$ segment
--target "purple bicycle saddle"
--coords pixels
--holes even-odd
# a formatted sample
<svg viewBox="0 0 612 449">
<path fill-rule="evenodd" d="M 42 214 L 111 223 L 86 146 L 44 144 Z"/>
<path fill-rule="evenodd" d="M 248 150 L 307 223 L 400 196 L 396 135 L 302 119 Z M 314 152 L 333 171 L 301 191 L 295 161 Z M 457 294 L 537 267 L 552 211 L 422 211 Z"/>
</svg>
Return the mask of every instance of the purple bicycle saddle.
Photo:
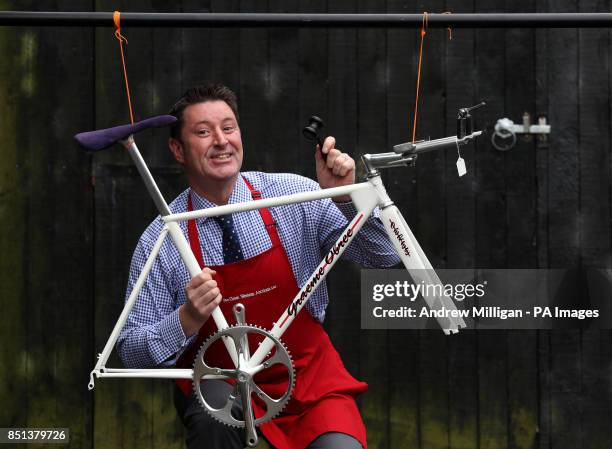
<svg viewBox="0 0 612 449">
<path fill-rule="evenodd" d="M 149 128 L 167 126 L 177 121 L 176 117 L 169 115 L 161 115 L 148 118 L 133 124 L 122 125 L 103 129 L 80 133 L 74 136 L 75 140 L 84 148 L 89 151 L 98 151 L 109 147 L 115 143 L 126 138 L 131 135 Z"/>
</svg>

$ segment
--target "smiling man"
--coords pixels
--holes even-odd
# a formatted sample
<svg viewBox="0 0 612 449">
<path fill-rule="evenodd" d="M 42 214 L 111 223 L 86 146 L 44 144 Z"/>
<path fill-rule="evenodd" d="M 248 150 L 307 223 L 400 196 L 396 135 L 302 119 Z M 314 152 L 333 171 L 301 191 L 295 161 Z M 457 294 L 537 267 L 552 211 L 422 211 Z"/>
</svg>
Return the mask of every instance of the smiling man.
<svg viewBox="0 0 612 449">
<path fill-rule="evenodd" d="M 118 341 L 119 354 L 127 367 L 192 366 L 195 355 L 202 342 L 217 330 L 209 315 L 218 306 L 231 323 L 235 298 L 245 297 L 247 323 L 269 329 L 297 294 L 356 213 L 349 197 L 338 197 L 333 201 L 329 199 L 190 221 L 180 224 L 203 271 L 192 280 L 172 242 L 166 239 Z M 236 97 L 229 88 L 213 83 L 190 88 L 170 110 L 178 119 L 171 129 L 169 147 L 176 160 L 183 165 L 190 186 L 169 205 L 173 213 L 352 184 L 355 180 L 355 164 L 352 158 L 335 147 L 335 139 L 327 136 L 322 147 L 314 152 L 318 183 L 298 175 L 242 172 L 243 150 Z M 354 399 L 367 389 L 367 385 L 354 379 L 346 370 L 322 326 L 328 301 L 327 288 L 323 279 L 305 307 L 282 337 L 293 358 L 297 381 L 290 401 L 281 415 L 258 429 L 277 449 L 356 449 L 366 446 L 365 429 Z M 244 431 L 218 423 L 205 412 L 192 392 L 191 381 L 178 381 L 175 396 L 176 408 L 187 430 L 187 448 L 241 448 L 245 446 Z M 345 253 L 345 257 L 367 267 L 390 266 L 400 262 L 375 211 Z M 133 257 L 127 294 L 129 295 L 163 225 L 158 216 L 141 236 Z M 207 397 L 221 408 L 232 389 L 230 384 L 210 379 L 199 386 Z M 234 413 L 240 417 L 241 405 L 236 401 Z M 357 308 L 357 298 L 344 298 L 354 301 Z"/>
</svg>

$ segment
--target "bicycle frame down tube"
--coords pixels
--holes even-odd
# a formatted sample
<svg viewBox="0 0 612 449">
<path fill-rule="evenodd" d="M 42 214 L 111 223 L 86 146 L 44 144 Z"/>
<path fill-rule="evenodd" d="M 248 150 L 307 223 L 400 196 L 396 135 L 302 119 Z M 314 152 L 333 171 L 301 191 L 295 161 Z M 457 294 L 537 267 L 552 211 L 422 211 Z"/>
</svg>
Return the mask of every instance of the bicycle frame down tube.
<svg viewBox="0 0 612 449">
<path fill-rule="evenodd" d="M 332 247 L 308 280 L 292 300 L 281 317 L 275 322 L 270 332 L 274 336 L 280 339 L 283 334 L 287 329 L 308 301 L 311 296 L 341 256 L 370 215 L 374 208 L 374 205 L 365 210 L 359 210 L 357 214 L 345 229 Z M 260 364 L 273 347 L 274 343 L 270 338 L 266 338 L 259 347 L 248 362 L 248 365 L 252 367 Z"/>
<path fill-rule="evenodd" d="M 415 283 L 422 282 L 426 285 L 443 285 L 399 210 L 394 204 L 381 210 L 381 218 L 389 236 L 406 268 Z M 441 288 L 441 295 L 432 294 L 421 292 L 423 298 L 431 310 L 439 310 L 444 307 L 449 311 L 456 310 L 456 306 L 450 297 Z M 460 327 L 467 326 L 461 317 L 442 317 L 437 319 L 445 334 L 456 333 Z"/>
</svg>

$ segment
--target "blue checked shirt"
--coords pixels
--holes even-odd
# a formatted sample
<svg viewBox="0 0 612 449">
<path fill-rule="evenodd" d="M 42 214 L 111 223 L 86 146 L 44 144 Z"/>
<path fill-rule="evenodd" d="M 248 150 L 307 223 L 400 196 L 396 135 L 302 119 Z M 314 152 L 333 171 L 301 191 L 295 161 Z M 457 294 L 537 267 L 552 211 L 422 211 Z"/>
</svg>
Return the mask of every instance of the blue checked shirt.
<svg viewBox="0 0 612 449">
<path fill-rule="evenodd" d="M 185 286 L 191 278 L 171 239 L 168 235 L 121 333 L 117 345 L 120 356 L 126 366 L 132 368 L 145 368 L 174 365 L 179 356 L 196 337 L 186 338 L 179 321 L 178 307 L 186 302 Z M 356 213 L 353 203 L 334 203 L 330 198 L 269 209 L 277 225 L 279 236 L 290 261 L 297 282 L 300 287 L 304 285 L 324 256 Z M 385 267 L 394 265 L 400 261 L 378 217 L 380 212 L 377 208 L 342 256 L 365 267 Z M 293 174 L 270 174 L 258 172 L 246 172 L 242 174 L 266 198 L 320 189 L 316 181 Z M 271 248 L 270 240 L 258 210 L 233 214 L 234 223 L 245 258 L 251 258 Z M 222 231 L 218 223 L 209 217 L 196 220 L 204 262 L 208 266 L 223 264 Z M 133 254 L 126 296 L 127 299 L 163 227 L 163 221 L 158 216 L 143 233 Z M 305 305 L 313 317 L 323 321 L 328 300 L 327 286 L 323 280 Z M 187 196 L 191 191 L 194 210 L 214 207 L 212 203 L 187 188 L 169 206 L 172 213 L 184 212 L 187 208 Z M 242 177 L 238 177 L 236 186 L 229 200 L 230 204 L 253 200 L 252 196 Z M 187 222 L 179 222 L 183 232 L 187 237 Z"/>
</svg>

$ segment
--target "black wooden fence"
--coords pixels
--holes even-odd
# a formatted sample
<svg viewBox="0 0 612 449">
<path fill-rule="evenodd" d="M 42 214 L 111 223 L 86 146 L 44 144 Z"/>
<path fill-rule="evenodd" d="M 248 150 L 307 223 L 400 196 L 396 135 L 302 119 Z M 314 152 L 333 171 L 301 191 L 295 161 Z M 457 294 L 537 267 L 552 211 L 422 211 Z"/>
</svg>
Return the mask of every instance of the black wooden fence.
<svg viewBox="0 0 612 449">
<path fill-rule="evenodd" d="M 121 309 L 131 253 L 140 234 L 156 212 L 127 156 L 119 148 L 90 157 L 77 148 L 71 138 L 76 132 L 128 122 L 117 43 L 110 23 L 108 28 L 0 28 L 0 427 L 71 427 L 71 448 L 182 447 L 183 430 L 174 413 L 169 382 L 158 380 L 100 380 L 94 392 L 87 391 L 88 375 Z M 458 180 L 455 169 L 456 154 L 423 155 L 415 169 L 395 169 L 384 175 L 387 185 L 435 267 L 540 268 L 611 267 L 610 171 L 610 32 L 606 29 L 456 29 L 450 41 L 446 30 L 430 30 L 426 37 L 418 137 L 440 137 L 454 133 L 456 109 L 487 99 L 488 107 L 477 113 L 477 123 L 488 129 L 504 115 L 518 121 L 524 112 L 547 115 L 553 129 L 547 146 L 520 140 L 510 152 L 495 151 L 486 137 L 464 152 L 469 174 Z M 367 331 L 359 329 L 359 268 L 345 263 L 332 276 L 327 327 L 350 372 L 371 384 L 361 401 L 371 449 L 609 448 L 612 440 L 612 334 L 608 331 L 467 331 L 448 338 L 436 331 Z M 246 169 L 298 173 L 314 178 L 313 149 L 301 137 L 300 129 L 312 113 L 324 117 L 339 146 L 354 155 L 388 150 L 391 145 L 410 140 L 419 40 L 416 29 L 231 29 L 127 28 L 127 58 L 136 118 L 164 113 L 184 89 L 203 78 L 225 82 L 239 93 Z M 269 0 L 265 2 L 214 1 L 52 2 L 2 1 L 0 9 L 90 11 L 406 13 L 435 12 L 608 12 L 609 1 L 431 1 Z M 166 147 L 164 130 L 144 133 L 138 143 L 167 199 L 184 189 L 185 180 Z M 108 366 L 119 366 L 114 356 Z"/>
</svg>

